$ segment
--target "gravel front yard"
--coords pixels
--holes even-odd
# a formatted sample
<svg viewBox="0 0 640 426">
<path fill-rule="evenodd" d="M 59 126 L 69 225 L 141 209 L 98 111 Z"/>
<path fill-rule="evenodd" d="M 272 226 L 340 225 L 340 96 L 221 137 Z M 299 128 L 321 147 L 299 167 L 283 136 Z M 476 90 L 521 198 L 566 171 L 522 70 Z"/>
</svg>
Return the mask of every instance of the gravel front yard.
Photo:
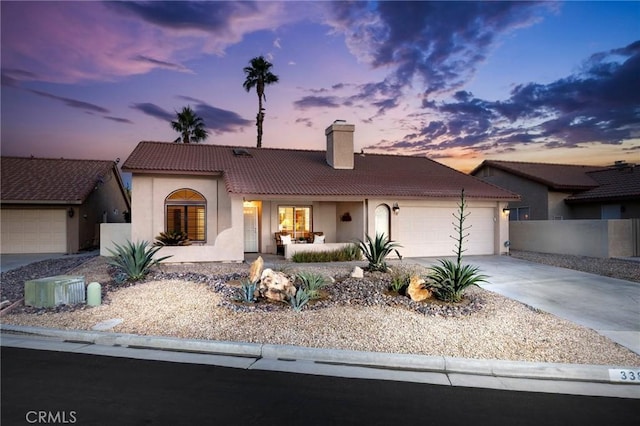
<svg viewBox="0 0 640 426">
<path fill-rule="evenodd" d="M 85 276 L 86 282 L 99 281 L 108 290 L 100 307 L 50 310 L 19 307 L 1 317 L 1 323 L 72 329 L 90 329 L 99 322 L 116 318 L 124 320 L 110 331 L 116 332 L 204 339 L 299 345 L 310 347 L 492 359 L 629 366 L 640 366 L 640 356 L 588 329 L 479 288 L 470 288 L 466 305 L 455 308 L 444 305 L 417 304 L 384 293 L 389 279 L 380 274 L 367 274 L 362 282 L 347 277 L 353 264 L 287 265 L 286 273 L 294 273 L 297 269 L 318 271 L 338 279 L 328 290 L 328 299 L 297 313 L 287 306 L 278 306 L 247 308 L 232 301 L 238 278 L 248 275 L 249 264 L 213 264 L 165 265 L 151 274 L 144 283 L 116 288 L 111 281 L 104 258 L 94 257 L 80 265 L 62 263 L 70 259 L 40 262 L 2 275 L 2 300 L 15 300 L 20 294 L 25 279 L 68 272 Z"/>
</svg>

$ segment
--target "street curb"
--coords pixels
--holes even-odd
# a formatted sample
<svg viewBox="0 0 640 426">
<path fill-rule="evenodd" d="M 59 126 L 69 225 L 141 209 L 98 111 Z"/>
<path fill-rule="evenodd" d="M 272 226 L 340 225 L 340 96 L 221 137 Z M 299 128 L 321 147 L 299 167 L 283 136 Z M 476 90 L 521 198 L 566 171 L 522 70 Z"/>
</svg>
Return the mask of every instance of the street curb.
<svg viewBox="0 0 640 426">
<path fill-rule="evenodd" d="M 550 363 L 475 359 L 435 356 L 311 348 L 296 346 L 177 338 L 79 330 L 63 330 L 50 328 L 8 325 L 1 324 L 0 331 L 36 336 L 57 338 L 69 342 L 93 344 L 140 349 L 149 349 L 251 358 L 281 360 L 311 361 L 323 364 L 391 370 L 440 373 L 525 379 L 601 383 L 611 383 L 609 369 L 622 369 L 637 370 L 636 367 Z"/>
</svg>

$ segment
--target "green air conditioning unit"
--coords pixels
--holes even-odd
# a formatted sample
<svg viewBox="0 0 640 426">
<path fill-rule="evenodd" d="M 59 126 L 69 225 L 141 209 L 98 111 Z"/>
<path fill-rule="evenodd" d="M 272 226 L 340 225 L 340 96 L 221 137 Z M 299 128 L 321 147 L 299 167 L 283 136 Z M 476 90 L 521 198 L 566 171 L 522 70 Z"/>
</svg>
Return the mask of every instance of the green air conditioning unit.
<svg viewBox="0 0 640 426">
<path fill-rule="evenodd" d="M 25 281 L 25 305 L 36 307 L 54 307 L 63 304 L 71 305 L 85 302 L 85 285 L 83 276 L 74 276 L 62 275 Z"/>
</svg>

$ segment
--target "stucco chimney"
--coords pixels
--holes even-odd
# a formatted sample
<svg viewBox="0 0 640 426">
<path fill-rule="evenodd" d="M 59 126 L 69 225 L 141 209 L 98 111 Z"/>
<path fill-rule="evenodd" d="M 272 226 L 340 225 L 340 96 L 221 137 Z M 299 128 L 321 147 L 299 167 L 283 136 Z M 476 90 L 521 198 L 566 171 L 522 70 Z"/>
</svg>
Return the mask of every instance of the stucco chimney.
<svg viewBox="0 0 640 426">
<path fill-rule="evenodd" d="M 326 162 L 335 169 L 354 169 L 354 141 L 353 137 L 355 126 L 351 124 L 347 124 L 344 120 L 337 120 L 324 131 L 327 139 L 326 146 Z"/>
</svg>

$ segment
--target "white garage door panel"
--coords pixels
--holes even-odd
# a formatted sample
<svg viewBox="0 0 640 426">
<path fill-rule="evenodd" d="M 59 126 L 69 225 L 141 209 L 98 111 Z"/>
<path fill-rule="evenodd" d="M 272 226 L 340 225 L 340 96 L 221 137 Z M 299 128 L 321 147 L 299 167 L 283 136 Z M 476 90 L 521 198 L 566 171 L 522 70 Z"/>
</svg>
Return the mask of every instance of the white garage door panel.
<svg viewBox="0 0 640 426">
<path fill-rule="evenodd" d="M 453 214 L 458 212 L 457 208 L 425 207 L 403 207 L 400 212 L 401 216 L 396 240 L 403 246 L 399 251 L 404 256 L 410 257 L 423 256 L 453 256 L 456 242 L 451 236 L 456 237 L 454 226 L 455 219 Z M 464 227 L 471 226 L 465 233 L 470 233 L 463 246 L 465 255 L 477 255 L 494 254 L 494 208 L 470 208 L 466 211 L 470 213 L 464 223 Z"/>
<path fill-rule="evenodd" d="M 6 209 L 1 212 L 1 245 L 2 253 L 62 253 L 67 252 L 66 211 L 61 209 L 55 210 L 10 210 Z"/>
</svg>

